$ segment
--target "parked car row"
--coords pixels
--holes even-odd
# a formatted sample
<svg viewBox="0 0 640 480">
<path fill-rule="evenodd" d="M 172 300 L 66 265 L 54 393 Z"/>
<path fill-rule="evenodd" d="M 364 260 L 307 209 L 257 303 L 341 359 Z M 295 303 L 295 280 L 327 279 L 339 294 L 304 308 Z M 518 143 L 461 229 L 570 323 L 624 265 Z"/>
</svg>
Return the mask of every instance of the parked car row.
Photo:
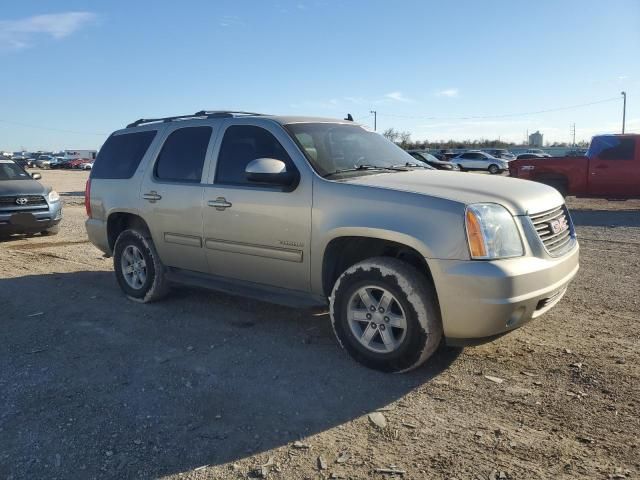
<svg viewBox="0 0 640 480">
<path fill-rule="evenodd" d="M 435 155 L 425 151 L 415 150 L 411 150 L 407 152 L 416 159 L 432 167 L 440 170 L 461 171 L 487 171 L 492 174 L 499 174 L 508 170 L 508 159 L 496 157 L 486 152 L 478 150 L 472 150 L 450 156 L 447 152 L 439 153 L 439 158 Z"/>
<path fill-rule="evenodd" d="M 29 153 L 31 152 L 17 152 L 9 157 L 1 157 L 13 160 L 24 168 L 56 169 L 56 168 L 89 170 L 92 168 L 97 152 L 92 150 L 65 150 L 67 151 L 57 153 L 43 152 Z"/>
</svg>

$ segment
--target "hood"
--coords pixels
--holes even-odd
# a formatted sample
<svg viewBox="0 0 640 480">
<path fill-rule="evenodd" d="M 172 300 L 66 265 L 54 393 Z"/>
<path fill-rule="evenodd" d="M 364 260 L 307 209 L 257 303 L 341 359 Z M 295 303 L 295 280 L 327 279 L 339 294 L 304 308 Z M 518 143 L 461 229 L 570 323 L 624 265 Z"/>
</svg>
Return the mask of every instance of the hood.
<svg viewBox="0 0 640 480">
<path fill-rule="evenodd" d="M 495 203 L 503 205 L 514 215 L 526 215 L 530 213 L 537 213 L 557 207 L 564 203 L 563 197 L 553 188 L 536 182 L 506 177 L 480 174 L 453 172 L 434 170 L 416 170 L 407 172 L 367 175 L 346 179 L 342 182 L 353 184 L 422 194 L 460 202 L 466 205 L 474 203 Z"/>
<path fill-rule="evenodd" d="M 36 180 L 28 179 L 22 180 L 0 180 L 0 196 L 22 195 L 46 195 L 48 189 L 46 188 Z"/>
</svg>

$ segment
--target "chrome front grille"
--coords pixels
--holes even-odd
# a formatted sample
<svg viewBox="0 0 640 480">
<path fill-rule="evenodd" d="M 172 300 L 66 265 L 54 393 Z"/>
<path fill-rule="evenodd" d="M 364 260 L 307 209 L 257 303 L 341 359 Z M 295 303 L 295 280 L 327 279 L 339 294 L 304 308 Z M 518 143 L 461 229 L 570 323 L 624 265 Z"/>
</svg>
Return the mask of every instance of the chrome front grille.
<svg viewBox="0 0 640 480">
<path fill-rule="evenodd" d="M 5 207 L 14 207 L 18 205 L 17 201 L 20 197 L 26 199 L 26 203 L 20 205 L 23 206 L 27 206 L 48 205 L 43 195 L 14 195 L 12 196 L 0 196 L 0 208 Z"/>
<path fill-rule="evenodd" d="M 40 195 L 13 195 L 11 196 L 0 196 L 0 214 L 5 215 L 9 215 L 14 213 L 27 212 L 31 213 L 46 212 L 48 211 L 49 207 L 44 196 Z M 17 199 L 21 199 L 19 203 Z"/>
<path fill-rule="evenodd" d="M 535 214 L 528 215 L 536 231 L 546 250 L 550 255 L 555 257 L 563 255 L 573 247 L 576 241 L 574 228 L 570 217 L 565 205 L 562 205 L 553 209 Z"/>
</svg>

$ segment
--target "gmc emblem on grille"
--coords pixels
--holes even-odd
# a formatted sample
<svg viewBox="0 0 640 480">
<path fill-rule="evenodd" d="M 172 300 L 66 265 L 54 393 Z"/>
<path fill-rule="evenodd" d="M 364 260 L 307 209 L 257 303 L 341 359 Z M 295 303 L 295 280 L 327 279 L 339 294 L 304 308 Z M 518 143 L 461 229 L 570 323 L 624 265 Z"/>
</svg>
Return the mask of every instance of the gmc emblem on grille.
<svg viewBox="0 0 640 480">
<path fill-rule="evenodd" d="M 555 220 L 551 222 L 550 223 L 550 227 L 553 233 L 556 234 L 560 233 L 568 229 L 568 223 L 565 217 Z"/>
<path fill-rule="evenodd" d="M 16 197 L 15 203 L 18 205 L 25 205 L 28 203 L 28 199 L 24 197 L 18 197 L 17 199 Z"/>
</svg>

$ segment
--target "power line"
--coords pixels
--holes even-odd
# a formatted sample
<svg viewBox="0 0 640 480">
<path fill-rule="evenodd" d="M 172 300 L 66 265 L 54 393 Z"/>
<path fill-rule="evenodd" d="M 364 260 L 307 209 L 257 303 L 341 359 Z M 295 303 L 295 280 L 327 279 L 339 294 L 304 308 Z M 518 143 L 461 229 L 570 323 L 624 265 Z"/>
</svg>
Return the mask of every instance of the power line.
<svg viewBox="0 0 640 480">
<path fill-rule="evenodd" d="M 613 97 L 611 98 L 586 103 L 548 109 L 526 112 L 491 115 L 475 115 L 455 117 L 440 117 L 416 115 L 404 115 L 380 113 L 377 115 L 399 118 L 408 118 L 432 120 L 461 120 L 484 119 L 488 119 L 505 118 L 523 116 L 568 110 L 615 101 L 619 101 L 619 97 Z"/>
<path fill-rule="evenodd" d="M 5 120 L 0 119 L 0 123 L 2 123 L 29 128 L 44 130 L 59 132 L 64 133 L 69 133 L 73 134 L 86 135 L 107 136 L 109 134 L 104 133 L 86 132 L 70 130 L 39 126 L 17 122 Z"/>
<path fill-rule="evenodd" d="M 406 115 L 381 113 L 372 110 L 364 119 L 374 117 L 374 124 L 377 123 L 377 116 L 381 115 L 386 117 L 429 120 L 463 120 L 486 119 L 509 118 L 513 117 L 524 116 L 575 109 L 615 101 L 619 101 L 619 96 L 610 98 L 586 103 L 548 109 L 526 112 L 491 115 L 473 115 L 454 117 L 440 117 L 424 115 Z M 107 136 L 108 133 L 87 132 L 47 127 L 0 119 L 0 123 L 2 123 L 35 129 L 81 135 L 86 135 Z"/>
</svg>

